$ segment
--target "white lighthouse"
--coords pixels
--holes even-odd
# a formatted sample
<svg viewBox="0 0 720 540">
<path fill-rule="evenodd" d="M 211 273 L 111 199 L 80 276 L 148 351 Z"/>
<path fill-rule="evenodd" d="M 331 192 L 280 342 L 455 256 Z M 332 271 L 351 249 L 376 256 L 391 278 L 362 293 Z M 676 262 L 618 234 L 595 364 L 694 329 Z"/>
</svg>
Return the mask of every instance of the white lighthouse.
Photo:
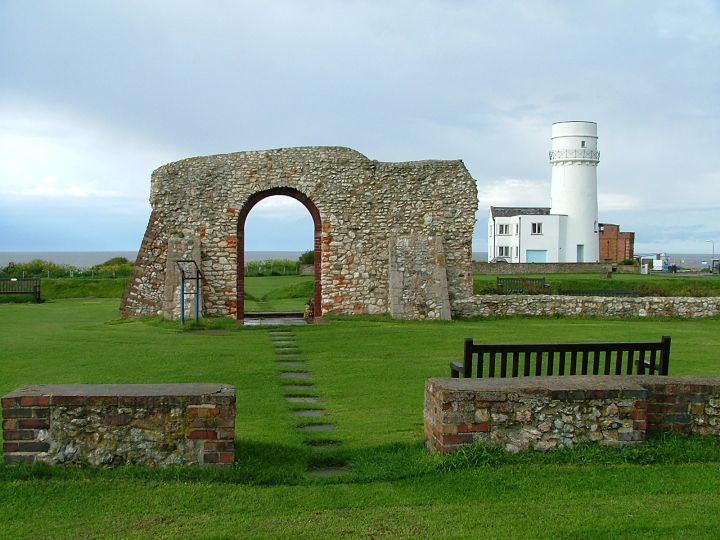
<svg viewBox="0 0 720 540">
<path fill-rule="evenodd" d="M 599 235 L 597 189 L 597 166 L 599 162 L 599 153 L 597 149 L 597 124 L 593 122 L 579 121 L 553 123 L 551 133 L 551 150 L 549 154 L 551 167 L 551 207 L 499 207 L 491 206 L 488 219 L 488 260 L 524 263 L 566 262 L 570 263 L 599 262 Z"/>
<path fill-rule="evenodd" d="M 597 123 L 582 121 L 569 121 L 553 123 L 551 135 L 552 144 L 549 156 L 552 170 L 551 185 L 551 203 L 550 214 L 568 216 L 560 222 L 558 262 L 599 262 L 597 183 L 597 166 L 599 162 L 599 152 L 597 148 Z"/>
</svg>

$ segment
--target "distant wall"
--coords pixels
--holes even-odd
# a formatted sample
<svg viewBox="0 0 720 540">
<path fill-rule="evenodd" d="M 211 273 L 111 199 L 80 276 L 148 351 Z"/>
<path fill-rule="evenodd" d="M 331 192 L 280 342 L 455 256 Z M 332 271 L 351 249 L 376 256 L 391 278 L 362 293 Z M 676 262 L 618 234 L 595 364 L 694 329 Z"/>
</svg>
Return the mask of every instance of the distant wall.
<svg viewBox="0 0 720 540">
<path fill-rule="evenodd" d="M 478 274 L 500 274 L 504 275 L 509 274 L 541 274 L 576 273 L 606 273 L 612 271 L 612 265 L 605 263 L 489 263 L 473 261 L 473 273 Z"/>
<path fill-rule="evenodd" d="M 535 316 L 584 316 L 631 317 L 674 317 L 699 318 L 720 316 L 720 297 L 608 297 L 586 296 L 544 295 L 516 295 L 476 295 L 467 300 L 456 302 L 454 306 L 454 315 L 458 317 Z"/>
<path fill-rule="evenodd" d="M 235 388 L 213 384 L 166 384 L 162 385 L 37 385 L 20 388 L 2 398 L 3 420 L 4 460 L 6 464 L 45 462 L 49 464 L 78 464 L 105 466 L 133 463 L 155 466 L 186 464 L 191 465 L 230 464 L 234 461 L 235 415 Z"/>
<path fill-rule="evenodd" d="M 688 434 L 720 436 L 720 377 L 598 376 L 573 376 L 569 377 L 531 377 L 500 379 L 467 379 L 433 378 L 427 380 L 425 390 L 424 425 L 426 447 L 432 452 L 453 452 L 466 445 L 476 443 L 502 448 L 514 452 L 525 449 L 546 450 L 567 447 L 583 442 L 593 442 L 612 446 L 638 443 L 645 440 L 647 433 L 673 431 Z"/>
</svg>

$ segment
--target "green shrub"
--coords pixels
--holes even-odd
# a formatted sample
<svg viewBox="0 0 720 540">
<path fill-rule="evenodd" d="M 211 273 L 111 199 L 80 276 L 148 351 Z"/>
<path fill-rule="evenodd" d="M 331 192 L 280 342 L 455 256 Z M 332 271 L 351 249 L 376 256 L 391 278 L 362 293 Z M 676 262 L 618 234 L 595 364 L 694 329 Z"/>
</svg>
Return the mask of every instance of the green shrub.
<svg viewBox="0 0 720 540">
<path fill-rule="evenodd" d="M 0 271 L 1 277 L 61 277 L 72 276 L 82 272 L 81 268 L 71 265 L 63 265 L 40 259 L 35 259 L 25 263 L 10 263 Z"/>
<path fill-rule="evenodd" d="M 314 264 L 314 250 L 310 250 L 301 254 L 298 260 L 300 264 Z"/>
<path fill-rule="evenodd" d="M 114 257 L 103 263 L 93 266 L 84 273 L 88 274 L 92 277 L 129 277 L 132 273 L 134 263 L 123 257 Z"/>
<path fill-rule="evenodd" d="M 251 261 L 246 264 L 245 269 L 245 276 L 251 277 L 268 276 L 297 275 L 299 268 L 299 262 L 286 259 L 267 259 L 265 260 Z"/>
</svg>

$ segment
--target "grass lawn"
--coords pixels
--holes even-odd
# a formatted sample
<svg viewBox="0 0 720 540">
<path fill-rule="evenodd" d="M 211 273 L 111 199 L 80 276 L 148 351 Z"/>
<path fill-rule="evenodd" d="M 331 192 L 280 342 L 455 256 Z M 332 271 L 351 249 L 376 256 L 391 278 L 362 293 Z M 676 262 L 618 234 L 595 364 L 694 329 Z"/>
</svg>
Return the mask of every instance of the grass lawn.
<svg viewBox="0 0 720 540">
<path fill-rule="evenodd" d="M 263 312 L 304 311 L 306 303 L 313 295 L 313 276 L 288 275 L 284 276 L 245 277 L 245 312 Z"/>
<path fill-rule="evenodd" d="M 328 420 L 338 425 L 331 434 L 301 434 L 281 387 L 267 328 L 238 328 L 232 320 L 208 321 L 205 329 L 184 332 L 175 322 L 117 320 L 118 299 L 75 299 L 0 306 L 0 394 L 31 383 L 122 383 L 209 382 L 230 383 L 237 387 L 237 464 L 222 470 L 187 468 L 156 470 L 130 466 L 109 470 L 0 466 L 0 538 L 155 537 L 407 537 L 422 536 L 546 538 L 671 537 L 713 538 L 720 529 L 720 445 L 719 441 L 661 439 L 627 450 L 583 448 L 549 454 L 523 453 L 513 456 L 477 449 L 452 456 L 432 456 L 422 449 L 422 408 L 424 381 L 429 376 L 448 376 L 448 361 L 461 357 L 463 337 L 471 336 L 480 341 L 643 340 L 672 335 L 671 374 L 720 374 L 720 320 L 507 319 L 442 322 L 401 322 L 380 318 L 330 318 L 327 323 L 293 328 Z M 306 474 L 308 466 L 338 463 L 348 460 L 351 472 L 338 478 L 312 478 Z M 338 449 L 311 451 L 304 441 L 324 437 L 340 441 Z"/>
</svg>

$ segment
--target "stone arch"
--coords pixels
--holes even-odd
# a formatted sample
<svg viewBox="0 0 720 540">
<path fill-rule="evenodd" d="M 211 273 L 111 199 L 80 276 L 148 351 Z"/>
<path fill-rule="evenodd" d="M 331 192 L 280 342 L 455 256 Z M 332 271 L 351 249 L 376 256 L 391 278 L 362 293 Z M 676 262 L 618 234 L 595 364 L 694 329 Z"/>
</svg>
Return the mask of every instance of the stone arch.
<svg viewBox="0 0 720 540">
<path fill-rule="evenodd" d="M 321 286 L 321 244 L 322 222 L 319 210 L 309 197 L 294 188 L 286 187 L 277 187 L 260 191 L 252 194 L 239 212 L 237 227 L 237 300 L 236 317 L 238 321 L 243 321 L 245 312 L 244 307 L 244 279 L 245 275 L 244 245 L 244 230 L 247 217 L 254 206 L 262 200 L 271 196 L 287 196 L 295 199 L 302 203 L 309 212 L 313 220 L 314 234 L 314 287 L 313 306 L 314 314 L 318 317 L 322 315 L 321 304 L 322 293 Z"/>
<path fill-rule="evenodd" d="M 123 316 L 161 315 L 167 318 L 179 318 L 178 261 L 192 259 L 202 271 L 202 316 L 224 316 L 241 319 L 238 290 L 238 263 L 244 268 L 244 224 L 248 212 L 260 200 L 273 194 L 288 195 L 305 204 L 314 220 L 316 257 L 314 306 L 317 314 L 389 314 L 396 318 L 423 319 L 448 318 L 472 298 L 472 272 L 471 247 L 477 201 L 476 184 L 460 160 L 389 163 L 372 160 L 352 149 L 337 147 L 305 147 L 241 152 L 190 158 L 167 164 L 152 172 L 150 200 L 152 211 L 134 270 L 123 297 L 120 310 Z"/>
</svg>

